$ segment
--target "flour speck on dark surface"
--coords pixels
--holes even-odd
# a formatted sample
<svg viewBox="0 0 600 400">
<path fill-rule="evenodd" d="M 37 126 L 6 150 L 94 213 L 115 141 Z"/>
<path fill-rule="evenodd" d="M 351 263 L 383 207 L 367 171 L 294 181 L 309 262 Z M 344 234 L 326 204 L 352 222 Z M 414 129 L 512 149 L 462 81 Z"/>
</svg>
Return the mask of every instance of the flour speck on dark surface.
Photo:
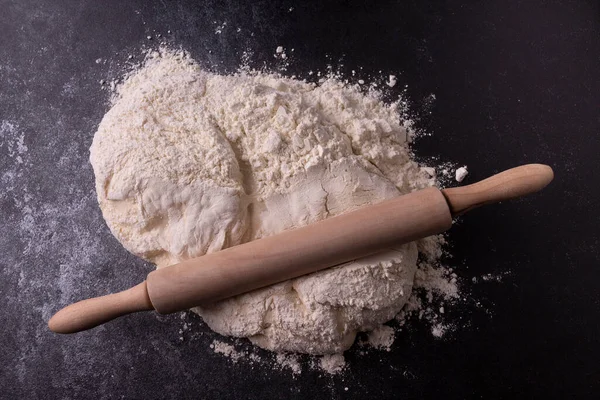
<svg viewBox="0 0 600 400">
<path fill-rule="evenodd" d="M 354 2 L 128 1 L 5 1 L 0 16 L 0 291 L 2 306 L 0 390 L 3 398 L 52 399 L 132 399 L 401 398 L 594 397 L 599 388 L 600 254 L 597 221 L 600 193 L 593 179 L 600 147 L 598 109 L 600 102 L 600 11 L 595 1 L 507 2 L 409 1 Z M 466 184 L 519 164 L 535 162 L 549 163 L 556 171 L 555 181 L 540 195 L 476 211 L 456 223 L 448 236 L 453 271 L 468 287 L 470 301 L 442 313 L 457 326 L 435 325 L 435 332 L 452 331 L 437 339 L 430 326 L 417 321 L 401 326 L 390 349 L 368 350 L 356 345 L 344 355 L 348 366 L 339 374 L 330 375 L 308 365 L 316 361 L 307 356 L 277 356 L 242 341 L 222 337 L 210 331 L 196 314 L 137 313 L 83 333 L 68 336 L 51 333 L 46 324 L 53 313 L 72 302 L 125 289 L 142 281 L 153 266 L 127 252 L 111 234 L 98 207 L 88 150 L 102 117 L 110 107 L 111 86 L 142 61 L 144 52 L 163 44 L 188 51 L 204 68 L 220 73 L 233 73 L 243 64 L 313 81 L 330 65 L 351 81 L 379 82 L 391 96 L 406 95 L 416 128 L 429 134 L 418 137 L 413 148 L 418 159 L 461 162 L 468 165 Z M 223 350 L 255 355 L 234 361 L 213 349 L 216 343 Z"/>
</svg>

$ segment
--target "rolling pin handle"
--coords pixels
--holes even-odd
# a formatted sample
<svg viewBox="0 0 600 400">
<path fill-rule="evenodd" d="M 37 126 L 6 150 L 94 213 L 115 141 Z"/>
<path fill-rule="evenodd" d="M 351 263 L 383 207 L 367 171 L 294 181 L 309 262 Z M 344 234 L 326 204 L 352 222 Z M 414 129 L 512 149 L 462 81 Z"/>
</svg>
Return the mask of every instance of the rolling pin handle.
<svg viewBox="0 0 600 400">
<path fill-rule="evenodd" d="M 483 205 L 494 203 L 519 197 L 534 193 L 542 189 L 546 186 L 553 180 L 554 174 L 552 168 L 546 165 L 540 164 L 529 164 L 510 169 L 497 174 L 483 180 L 467 186 L 444 189 L 441 191 L 445 197 L 451 212 L 453 216 L 461 215 L 468 211 Z"/>
<path fill-rule="evenodd" d="M 153 310 L 154 308 L 148 295 L 146 281 L 145 281 L 125 291 L 96 298 L 87 299 L 68 306 L 59 311 L 49 320 L 48 325 L 51 331 L 65 334 L 74 333 L 93 328 L 118 317 L 135 312 L 142 311 Z"/>
</svg>

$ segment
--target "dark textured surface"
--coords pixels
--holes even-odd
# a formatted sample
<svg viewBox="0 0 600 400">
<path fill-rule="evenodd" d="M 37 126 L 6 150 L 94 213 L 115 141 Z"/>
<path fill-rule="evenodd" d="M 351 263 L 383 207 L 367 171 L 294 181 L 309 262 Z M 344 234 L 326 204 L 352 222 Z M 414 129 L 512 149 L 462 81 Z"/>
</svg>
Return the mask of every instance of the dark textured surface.
<svg viewBox="0 0 600 400">
<path fill-rule="evenodd" d="M 0 292 L 1 296 L 0 397 L 10 399 L 92 398 L 96 399 L 213 398 L 460 398 L 595 398 L 600 387 L 600 293 L 597 162 L 600 145 L 600 12 L 597 1 L 458 1 L 300 2 L 185 1 L 1 1 L 0 21 Z M 53 312 L 72 301 L 126 288 L 142 280 L 151 267 L 123 250 L 105 226 L 96 203 L 88 151 L 95 129 L 108 106 L 108 94 L 98 83 L 123 74 L 129 53 L 139 58 L 141 46 L 155 46 L 157 33 L 188 50 L 202 63 L 221 71 L 232 71 L 239 64 L 242 50 L 253 50 L 252 65 L 278 66 L 271 55 L 278 44 L 294 50 L 289 74 L 320 70 L 330 61 L 346 72 L 363 67 L 363 75 L 396 73 L 399 77 L 396 94 L 406 85 L 421 126 L 435 135 L 419 140 L 414 148 L 423 159 L 433 156 L 469 164 L 471 181 L 524 162 L 547 162 L 556 168 L 556 180 L 543 194 L 504 205 L 477 210 L 453 229 L 450 237 L 458 273 L 463 279 L 510 270 L 512 275 L 502 284 L 474 285 L 468 290 L 493 316 L 469 306 L 457 311 L 470 323 L 444 340 L 435 340 L 420 323 L 399 335 L 391 353 L 346 354 L 351 367 L 344 376 L 330 377 L 308 369 L 299 377 L 264 366 L 234 365 L 208 348 L 215 336 L 193 315 L 158 316 L 149 312 L 121 319 L 92 331 L 72 336 L 51 335 L 44 324 Z M 427 100 L 430 92 L 437 98 L 432 107 Z M 221 35 L 214 29 L 227 21 Z"/>
</svg>

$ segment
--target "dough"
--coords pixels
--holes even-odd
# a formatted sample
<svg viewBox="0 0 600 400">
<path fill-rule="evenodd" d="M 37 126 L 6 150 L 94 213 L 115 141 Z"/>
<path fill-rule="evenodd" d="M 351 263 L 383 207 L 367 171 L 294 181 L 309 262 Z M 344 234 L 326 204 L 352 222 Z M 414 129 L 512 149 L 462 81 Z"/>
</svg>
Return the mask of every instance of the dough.
<svg viewBox="0 0 600 400">
<path fill-rule="evenodd" d="M 110 230 L 128 250 L 163 267 L 183 260 L 297 227 L 430 185 L 432 181 L 409 156 L 406 127 L 402 126 L 396 108 L 333 79 L 317 85 L 262 73 L 223 76 L 207 73 L 185 54 L 164 51 L 151 55 L 142 68 L 129 76 L 119 88 L 112 107 L 100 124 L 91 146 L 91 162 L 95 172 L 98 201 Z M 396 316 L 410 296 L 416 267 L 417 251 L 414 242 L 376 255 L 221 301 L 208 307 L 194 308 L 212 329 L 224 335 L 246 337 L 265 349 L 316 354 L 338 353 L 350 347 L 358 331 L 371 330 Z"/>
</svg>

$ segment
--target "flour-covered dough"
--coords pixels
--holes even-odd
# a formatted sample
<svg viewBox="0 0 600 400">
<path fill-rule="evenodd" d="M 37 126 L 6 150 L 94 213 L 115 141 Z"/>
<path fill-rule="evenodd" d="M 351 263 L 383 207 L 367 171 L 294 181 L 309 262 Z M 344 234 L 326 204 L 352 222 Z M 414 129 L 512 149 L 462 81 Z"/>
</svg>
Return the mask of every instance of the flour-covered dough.
<svg viewBox="0 0 600 400">
<path fill-rule="evenodd" d="M 186 54 L 164 51 L 151 55 L 142 68 L 129 76 L 119 88 L 109 112 L 105 115 L 94 138 L 90 152 L 99 203 L 110 230 L 128 250 L 163 267 L 182 260 L 297 227 L 430 185 L 432 180 L 411 159 L 407 144 L 407 130 L 401 123 L 395 107 L 330 78 L 319 85 L 262 73 L 242 73 L 226 77 L 205 72 Z M 324 354 L 341 352 L 351 346 L 357 332 L 373 329 L 397 315 L 410 295 L 416 267 L 417 249 L 412 243 L 375 255 L 195 309 L 216 333 L 249 338 L 254 343 L 269 350 Z"/>
</svg>

